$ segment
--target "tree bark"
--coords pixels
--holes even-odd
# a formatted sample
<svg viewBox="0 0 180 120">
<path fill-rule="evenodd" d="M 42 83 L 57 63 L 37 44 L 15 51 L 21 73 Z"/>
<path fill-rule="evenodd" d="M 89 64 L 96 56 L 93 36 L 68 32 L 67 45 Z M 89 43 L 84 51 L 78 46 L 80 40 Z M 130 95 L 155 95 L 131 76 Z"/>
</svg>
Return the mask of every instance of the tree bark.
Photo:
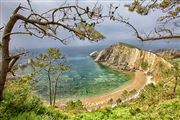
<svg viewBox="0 0 180 120">
<path fill-rule="evenodd" d="M 54 106 L 55 106 L 56 98 L 57 86 L 57 80 L 58 82 L 57 78 L 55 81 L 54 92 L 53 105 Z"/>
<path fill-rule="evenodd" d="M 60 73 L 55 80 L 54 91 L 54 96 L 53 100 L 54 98 L 53 102 L 53 106 L 55 106 L 56 100 L 57 88 L 57 84 L 61 73 Z"/>
<path fill-rule="evenodd" d="M 6 80 L 7 74 L 9 71 L 9 64 L 11 60 L 9 54 L 9 49 L 10 35 L 6 35 L 10 33 L 11 33 L 12 30 L 17 20 L 17 19 L 14 15 L 10 17 L 10 19 L 5 27 L 3 34 L 2 41 L 2 63 L 0 75 L 0 101 L 2 101 L 3 97 L 3 92 Z"/>
<path fill-rule="evenodd" d="M 178 82 L 178 78 L 176 76 L 175 79 L 175 83 L 173 88 L 173 92 L 176 96 L 176 90 Z"/>
<path fill-rule="evenodd" d="M 52 95 L 51 82 L 50 71 L 48 69 L 48 75 L 49 87 L 49 99 L 50 101 L 49 102 L 51 106 L 52 104 Z"/>
</svg>

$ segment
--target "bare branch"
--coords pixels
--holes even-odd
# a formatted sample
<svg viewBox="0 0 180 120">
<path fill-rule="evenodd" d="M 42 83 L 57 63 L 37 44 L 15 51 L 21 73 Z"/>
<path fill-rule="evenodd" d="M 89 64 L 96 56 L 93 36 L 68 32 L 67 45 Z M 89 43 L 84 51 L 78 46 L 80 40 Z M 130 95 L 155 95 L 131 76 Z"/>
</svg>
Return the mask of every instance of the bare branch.
<svg viewBox="0 0 180 120">
<path fill-rule="evenodd" d="M 143 39 L 140 35 L 137 29 L 131 24 L 127 21 L 122 19 L 116 19 L 116 20 L 126 24 L 129 26 L 135 31 L 136 35 L 137 38 L 143 41 Z M 121 18 L 122 18 L 122 17 L 121 16 Z"/>
<path fill-rule="evenodd" d="M 12 69 L 12 68 L 16 62 L 17 62 L 20 57 L 21 56 L 17 56 L 15 57 L 11 60 L 9 64 L 8 71 L 9 73 Z"/>
<path fill-rule="evenodd" d="M 12 71 L 8 71 L 14 76 L 16 76 L 14 72 Z"/>
<path fill-rule="evenodd" d="M 124 6 L 127 7 L 128 7 L 130 12 L 135 12 L 141 15 L 148 15 L 148 13 L 154 9 L 161 9 L 162 11 L 163 12 L 167 14 L 158 18 L 157 21 L 158 26 L 155 29 L 154 27 L 154 31 L 147 35 L 145 32 L 144 35 L 141 35 L 135 27 L 126 20 L 122 19 L 122 18 L 120 19 L 118 18 L 120 22 L 127 24 L 129 26 L 135 31 L 137 38 L 143 41 L 148 40 L 154 40 L 171 39 L 179 39 L 180 34 L 179 33 L 176 33 L 176 28 L 179 27 L 177 23 L 180 16 L 179 15 L 179 0 L 165 0 L 161 1 L 155 0 L 150 0 L 149 2 L 145 2 L 145 0 L 140 0 L 142 1 L 135 0 L 134 2 Z M 173 24 L 174 28 L 168 27 L 171 26 L 172 26 Z"/>
<path fill-rule="evenodd" d="M 4 28 L 4 26 L 2 27 L 0 27 L 0 30 Z"/>
<path fill-rule="evenodd" d="M 18 54 L 17 54 L 9 57 L 10 61 L 11 60 L 14 58 L 19 57 L 28 53 L 29 52 L 23 52 Z"/>
<path fill-rule="evenodd" d="M 11 72 L 13 75 L 12 69 L 16 62 L 19 60 L 20 56 L 21 56 L 28 53 L 29 52 L 25 52 L 21 53 L 14 55 L 10 57 L 9 56 L 10 63 L 9 61 L 8 72 Z"/>
<path fill-rule="evenodd" d="M 14 10 L 13 15 L 19 13 L 17 12 L 21 9 L 30 10 L 28 8 L 21 6 L 21 4 L 19 4 L 19 6 Z"/>
<path fill-rule="evenodd" d="M 124 20 L 122 16 L 119 15 L 119 19 L 117 18 L 113 18 L 118 21 L 126 24 L 132 28 L 135 32 L 136 33 L 136 37 L 142 41 L 156 40 L 171 39 L 180 39 L 180 35 L 174 35 L 169 29 L 165 29 L 164 27 L 164 29 L 160 29 L 160 31 L 157 31 L 157 29 L 155 29 L 156 34 L 157 33 L 160 35 L 157 37 L 150 37 L 150 33 L 149 35 L 145 37 L 141 36 L 137 29 L 130 23 L 126 20 Z M 166 35 L 162 36 L 161 34 L 158 33 L 160 32 L 165 32 L 170 34 L 171 35 Z"/>
<path fill-rule="evenodd" d="M 21 34 L 22 35 L 23 34 L 27 34 L 32 35 L 32 33 L 30 32 L 14 32 L 12 33 L 8 33 L 3 36 L 4 37 L 6 37 L 10 35 Z"/>
<path fill-rule="evenodd" d="M 142 42 L 143 41 L 156 40 L 170 39 L 175 39 L 179 40 L 180 39 L 180 35 L 176 35 L 172 36 L 166 36 L 158 37 L 154 37 L 150 38 L 152 37 L 148 38 L 143 38 Z"/>
<path fill-rule="evenodd" d="M 31 5 L 30 0 L 27 0 L 28 4 L 30 8 L 31 12 L 33 12 L 32 6 Z"/>
</svg>

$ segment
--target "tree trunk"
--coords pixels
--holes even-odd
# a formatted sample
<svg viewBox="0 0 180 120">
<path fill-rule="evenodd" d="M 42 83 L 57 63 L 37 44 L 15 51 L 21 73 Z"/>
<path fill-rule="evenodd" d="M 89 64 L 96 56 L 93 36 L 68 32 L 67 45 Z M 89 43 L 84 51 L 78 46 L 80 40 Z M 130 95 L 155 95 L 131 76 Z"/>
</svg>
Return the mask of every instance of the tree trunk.
<svg viewBox="0 0 180 120">
<path fill-rule="evenodd" d="M 57 89 L 57 85 L 61 72 L 57 77 L 55 81 L 54 90 L 54 96 L 53 100 L 54 98 L 53 102 L 53 106 L 55 106 L 56 99 Z"/>
<path fill-rule="evenodd" d="M 176 90 L 178 82 L 178 79 L 176 75 L 175 80 L 175 84 L 173 90 L 173 92 L 176 96 Z"/>
<path fill-rule="evenodd" d="M 17 20 L 17 19 L 14 15 L 10 17 L 10 19 L 5 27 L 2 38 L 2 63 L 0 75 L 0 101 L 2 101 L 3 96 L 3 92 L 6 80 L 7 74 L 9 71 L 9 64 L 11 60 L 9 54 L 9 49 L 10 35 L 9 32 L 10 34 Z M 7 35 L 8 33 L 9 35 Z"/>
<path fill-rule="evenodd" d="M 57 86 L 57 82 L 58 80 L 56 78 L 54 89 L 54 95 L 53 102 L 53 106 L 55 106 L 56 98 Z"/>
<path fill-rule="evenodd" d="M 49 100 L 51 106 L 52 104 L 52 95 L 51 82 L 50 71 L 48 71 L 48 75 L 49 87 L 49 98 L 50 102 Z"/>
</svg>

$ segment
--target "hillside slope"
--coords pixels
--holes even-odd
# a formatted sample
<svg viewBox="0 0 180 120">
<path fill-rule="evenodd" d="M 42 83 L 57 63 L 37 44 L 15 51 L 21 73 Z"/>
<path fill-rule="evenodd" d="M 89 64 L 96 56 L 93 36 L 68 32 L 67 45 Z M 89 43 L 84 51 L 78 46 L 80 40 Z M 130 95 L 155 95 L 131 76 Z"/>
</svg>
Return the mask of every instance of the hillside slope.
<svg viewBox="0 0 180 120">
<path fill-rule="evenodd" d="M 148 51 L 142 50 L 139 49 L 125 44 L 124 44 L 121 43 L 110 46 L 109 48 L 104 49 L 97 54 L 95 58 L 95 61 L 105 64 L 109 66 L 112 66 L 122 70 L 126 70 L 130 71 L 137 70 L 141 70 L 153 76 L 153 78 L 157 83 L 160 79 L 160 77 L 163 71 L 170 68 L 172 65 L 164 59 L 153 53 Z"/>
</svg>

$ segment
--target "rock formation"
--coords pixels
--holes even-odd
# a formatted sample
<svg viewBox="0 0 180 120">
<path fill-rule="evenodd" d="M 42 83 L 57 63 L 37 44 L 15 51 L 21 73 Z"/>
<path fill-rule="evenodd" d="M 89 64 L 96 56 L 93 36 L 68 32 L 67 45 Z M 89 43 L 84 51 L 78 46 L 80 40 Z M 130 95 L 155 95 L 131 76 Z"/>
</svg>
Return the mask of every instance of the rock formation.
<svg viewBox="0 0 180 120">
<path fill-rule="evenodd" d="M 97 54 L 94 61 L 114 67 L 118 69 L 131 71 L 136 70 L 141 70 L 153 76 L 153 79 L 157 82 L 159 81 L 162 73 L 167 69 L 171 68 L 172 66 L 171 64 L 161 57 L 151 52 L 143 50 L 141 50 L 138 48 L 125 44 L 124 44 L 121 43 L 110 46 L 109 48 L 104 49 Z"/>
</svg>

